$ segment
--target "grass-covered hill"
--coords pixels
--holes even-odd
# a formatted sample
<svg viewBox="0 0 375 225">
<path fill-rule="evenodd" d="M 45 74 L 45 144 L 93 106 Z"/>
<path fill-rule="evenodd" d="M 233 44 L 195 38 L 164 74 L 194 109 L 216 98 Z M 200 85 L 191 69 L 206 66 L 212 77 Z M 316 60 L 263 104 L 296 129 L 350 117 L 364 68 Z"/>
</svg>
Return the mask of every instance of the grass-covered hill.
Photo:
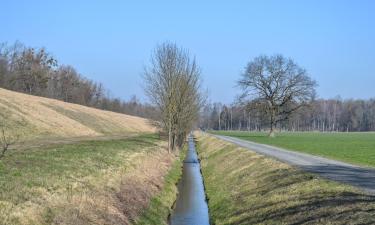
<svg viewBox="0 0 375 225">
<path fill-rule="evenodd" d="M 29 95 L 2 89 L 0 89 L 0 116 L 7 118 L 6 122 L 11 133 L 15 129 L 21 130 L 23 139 L 29 139 L 51 137 L 62 137 L 67 138 L 71 137 L 121 135 L 131 133 L 138 133 L 153 132 L 154 128 L 146 119 L 97 109 L 46 98 Z"/>
<path fill-rule="evenodd" d="M 173 154 L 168 154 L 165 141 L 159 139 L 155 129 L 146 119 L 87 107 L 46 98 L 38 97 L 0 89 L 0 122 L 5 124 L 7 134 L 22 136 L 0 160 L 0 225 L 71 225 L 79 224 L 83 225 L 138 224 L 167 224 L 167 218 L 176 195 L 177 189 L 175 185 L 181 173 L 181 160 Z"/>
</svg>

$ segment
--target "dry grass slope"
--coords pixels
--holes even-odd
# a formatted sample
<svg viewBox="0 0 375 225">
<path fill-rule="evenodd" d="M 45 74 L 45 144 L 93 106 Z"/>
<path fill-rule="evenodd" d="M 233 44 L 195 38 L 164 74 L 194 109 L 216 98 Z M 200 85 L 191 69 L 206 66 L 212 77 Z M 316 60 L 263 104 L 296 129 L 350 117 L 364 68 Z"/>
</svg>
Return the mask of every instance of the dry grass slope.
<svg viewBox="0 0 375 225">
<path fill-rule="evenodd" d="M 140 221 L 141 224 L 166 224 L 168 212 L 176 194 L 175 184 L 180 175 L 180 161 L 166 150 L 166 142 L 158 138 L 155 128 L 146 119 L 87 107 L 46 98 L 38 97 L 0 89 L 0 119 L 7 118 L 8 132 L 21 133 L 22 139 L 0 162 L 0 225 L 63 224 L 95 224 L 99 225 L 120 224 L 134 224 L 145 214 Z"/>
<path fill-rule="evenodd" d="M 198 142 L 198 149 L 201 160 L 201 165 L 207 193 L 209 199 L 210 215 L 214 224 L 229 224 L 233 225 L 246 224 L 375 224 L 375 197 L 366 194 L 352 187 L 326 180 L 312 174 L 306 173 L 288 165 L 208 135 L 200 135 Z"/>
<path fill-rule="evenodd" d="M 146 133 L 155 131 L 153 126 L 146 119 L 92 108 L 60 101 L 52 99 L 28 95 L 3 89 L 0 89 L 0 116 L 6 115 L 10 116 L 10 123 L 23 122 L 22 131 L 24 139 L 31 139 L 47 137 L 71 137 L 115 135 L 134 133 Z"/>
<path fill-rule="evenodd" d="M 174 156 L 166 151 L 166 142 L 158 140 L 156 135 L 147 134 L 134 137 L 129 137 L 122 140 L 102 141 L 87 141 L 76 144 L 69 144 L 40 149 L 38 148 L 14 152 L 6 156 L 6 160 L 0 161 L 0 225 L 33 225 L 62 224 L 66 225 L 85 224 L 107 225 L 114 224 L 133 224 L 149 204 L 150 200 L 163 189 L 165 177 L 175 160 Z"/>
</svg>

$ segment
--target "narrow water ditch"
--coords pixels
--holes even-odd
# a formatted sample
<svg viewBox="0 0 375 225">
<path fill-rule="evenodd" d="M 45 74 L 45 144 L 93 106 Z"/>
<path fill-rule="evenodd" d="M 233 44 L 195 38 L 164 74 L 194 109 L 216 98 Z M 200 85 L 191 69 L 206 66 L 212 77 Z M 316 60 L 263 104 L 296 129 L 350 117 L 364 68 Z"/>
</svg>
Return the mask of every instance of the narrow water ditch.
<svg viewBox="0 0 375 225">
<path fill-rule="evenodd" d="M 200 166 L 197 154 L 193 135 L 190 135 L 188 139 L 188 149 L 186 157 L 184 161 L 182 177 L 178 185 L 179 194 L 178 194 L 174 209 L 171 215 L 170 220 L 170 225 L 186 225 L 184 224 L 193 225 L 197 224 L 202 225 L 209 225 L 209 219 L 208 206 L 207 204 L 202 175 L 201 176 Z"/>
</svg>

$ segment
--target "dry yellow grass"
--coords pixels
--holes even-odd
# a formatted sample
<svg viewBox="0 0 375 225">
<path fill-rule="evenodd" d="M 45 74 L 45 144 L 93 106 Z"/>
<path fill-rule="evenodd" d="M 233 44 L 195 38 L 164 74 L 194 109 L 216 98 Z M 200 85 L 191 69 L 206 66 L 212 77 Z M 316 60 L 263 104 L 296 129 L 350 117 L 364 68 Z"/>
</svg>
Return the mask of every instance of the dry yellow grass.
<svg viewBox="0 0 375 225">
<path fill-rule="evenodd" d="M 149 205 L 151 199 L 161 191 L 165 183 L 164 178 L 174 163 L 177 156 L 168 153 L 166 149 L 166 142 L 158 140 L 155 135 L 146 134 L 121 140 L 103 141 L 87 141 L 76 144 L 69 144 L 47 148 L 37 149 L 29 149 L 27 153 L 20 151 L 9 154 L 5 161 L 0 161 L 0 225 L 63 224 L 95 224 L 99 225 L 110 224 L 133 224 Z"/>
<path fill-rule="evenodd" d="M 61 212 L 52 220 L 52 224 L 96 224 L 100 225 L 109 224 L 132 224 L 142 213 L 148 205 L 152 197 L 159 192 L 163 185 L 163 178 L 170 168 L 173 161 L 173 155 L 167 153 L 164 148 L 157 147 L 150 153 L 141 153 L 129 156 L 127 160 L 127 166 L 125 171 L 108 171 L 104 172 L 104 176 L 99 178 L 95 177 L 88 177 L 85 182 L 91 185 L 90 190 L 76 193 L 71 196 L 60 196 L 49 201 L 50 207 L 55 209 L 62 208 Z"/>
<path fill-rule="evenodd" d="M 23 134 L 21 139 L 0 163 L 0 225 L 63 224 L 133 224 L 144 212 L 148 207 L 150 203 L 159 193 L 163 193 L 166 175 L 176 160 L 176 156 L 168 153 L 166 149 L 166 142 L 159 139 L 155 133 L 156 129 L 148 120 L 141 118 L 97 109 L 46 98 L 28 95 L 7 90 L 0 89 L 0 119 L 7 118 L 7 132 L 13 132 Z M 159 217 L 164 221 L 164 211 Z"/>
<path fill-rule="evenodd" d="M 31 139 L 45 137 L 68 137 L 112 135 L 116 134 L 135 133 L 154 132 L 155 128 L 146 119 L 97 109 L 46 98 L 28 95 L 3 89 L 0 89 L 0 115 L 5 114 L 10 115 L 11 121 L 9 122 L 23 121 L 23 135 L 25 139 Z"/>
<path fill-rule="evenodd" d="M 326 180 L 315 175 L 307 173 L 268 157 L 264 156 L 209 135 L 198 132 L 198 150 L 201 161 L 201 167 L 206 189 L 210 211 L 211 221 L 215 224 L 344 224 L 375 224 L 375 197 L 362 192 L 354 187 Z"/>
</svg>

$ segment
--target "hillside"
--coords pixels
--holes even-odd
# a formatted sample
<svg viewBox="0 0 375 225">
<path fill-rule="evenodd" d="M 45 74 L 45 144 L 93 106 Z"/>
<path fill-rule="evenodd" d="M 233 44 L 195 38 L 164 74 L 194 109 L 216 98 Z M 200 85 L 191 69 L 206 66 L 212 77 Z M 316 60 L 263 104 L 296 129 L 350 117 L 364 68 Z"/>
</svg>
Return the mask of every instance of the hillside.
<svg viewBox="0 0 375 225">
<path fill-rule="evenodd" d="M 152 132 L 156 129 L 145 119 L 133 116 L 101 110 L 84 106 L 64 102 L 57 100 L 29 95 L 3 89 L 0 88 L 0 115 L 8 118 L 7 123 L 10 129 L 16 129 L 21 130 L 23 139 L 30 139 L 48 137 L 72 137 L 116 135 L 122 135 L 132 133 L 137 133 Z M 21 123 L 21 127 L 16 125 Z"/>
<path fill-rule="evenodd" d="M 169 154 L 166 147 L 167 143 L 154 133 L 155 129 L 146 119 L 92 108 L 51 99 L 33 96 L 0 89 L 0 122 L 6 122 L 6 132 L 19 134 L 23 136 L 0 161 L 0 225 L 22 225 L 79 224 L 84 225 L 133 224 L 138 221 L 148 224 L 149 217 L 163 224 L 167 224 L 167 217 L 177 192 L 176 184 L 180 176 L 181 160 L 173 154 Z"/>
</svg>

